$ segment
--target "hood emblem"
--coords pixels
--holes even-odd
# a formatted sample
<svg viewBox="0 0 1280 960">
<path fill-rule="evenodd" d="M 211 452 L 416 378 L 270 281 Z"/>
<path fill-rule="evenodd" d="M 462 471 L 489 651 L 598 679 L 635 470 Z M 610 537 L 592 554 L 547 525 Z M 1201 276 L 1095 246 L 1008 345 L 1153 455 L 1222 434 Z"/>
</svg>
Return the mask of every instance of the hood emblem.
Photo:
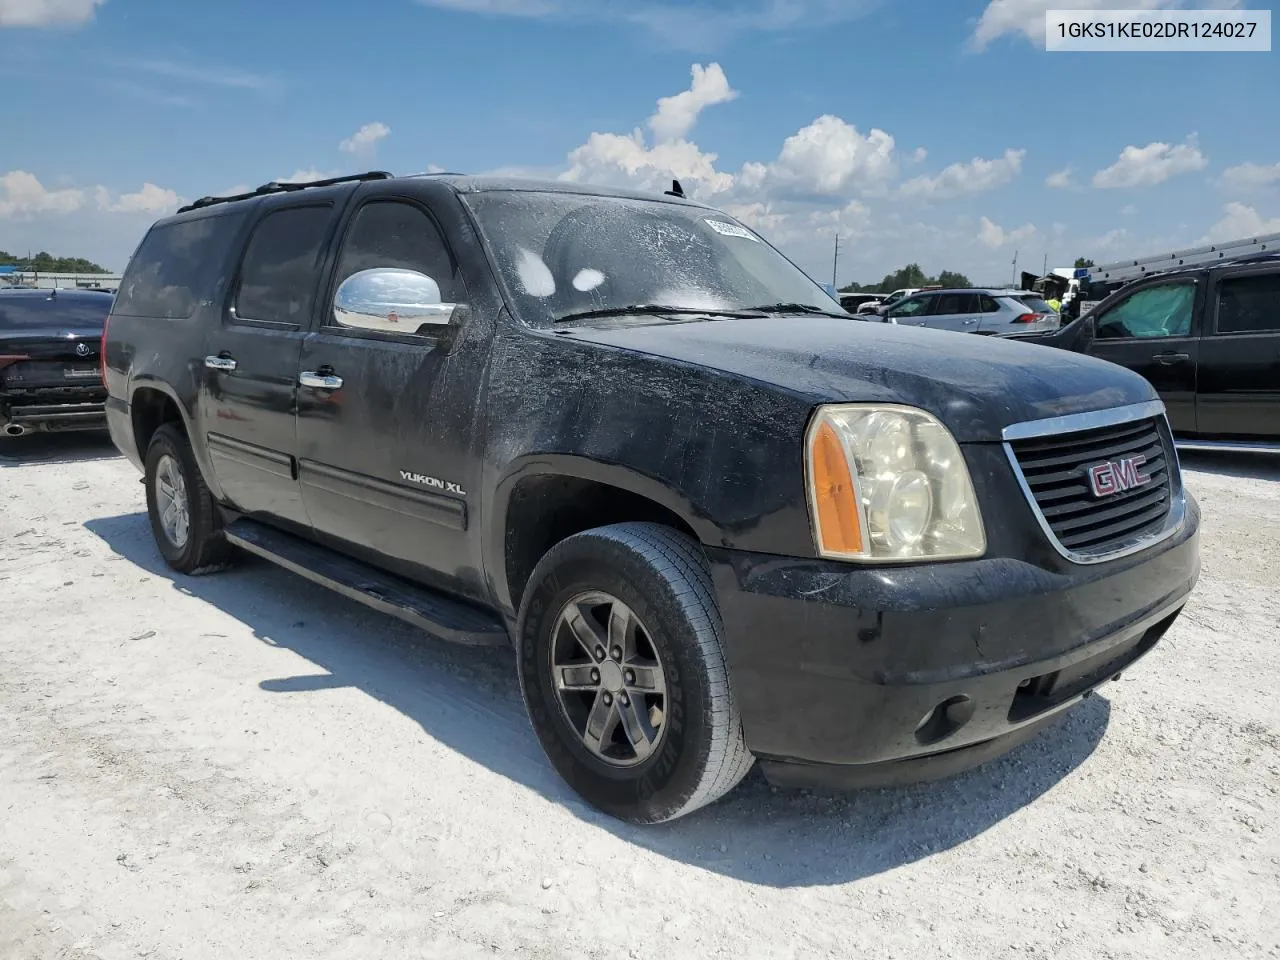
<svg viewBox="0 0 1280 960">
<path fill-rule="evenodd" d="M 76 355 L 83 358 L 89 356 L 91 352 L 90 346 L 85 343 L 81 342 L 76 344 L 75 351 Z"/>
<path fill-rule="evenodd" d="M 1092 465 L 1087 468 L 1087 475 L 1091 492 L 1095 498 L 1101 498 L 1124 492 L 1150 484 L 1153 478 L 1142 472 L 1141 468 L 1147 461 L 1146 455 L 1139 455 Z"/>
</svg>

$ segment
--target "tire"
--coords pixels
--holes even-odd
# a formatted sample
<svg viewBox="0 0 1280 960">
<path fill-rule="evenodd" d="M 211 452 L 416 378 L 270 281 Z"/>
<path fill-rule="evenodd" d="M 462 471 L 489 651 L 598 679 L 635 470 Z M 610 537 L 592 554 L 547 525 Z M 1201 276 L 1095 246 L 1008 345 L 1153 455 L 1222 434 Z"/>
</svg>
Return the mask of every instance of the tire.
<svg viewBox="0 0 1280 960">
<path fill-rule="evenodd" d="M 652 523 L 625 523 L 585 531 L 559 543 L 538 563 L 527 585 L 518 619 L 518 657 L 520 684 L 531 723 L 547 756 L 562 778 L 591 805 L 621 820 L 644 825 L 673 820 L 721 798 L 742 780 L 755 761 L 744 740 L 725 660 L 721 621 L 706 561 L 697 543 L 679 532 Z M 579 638 L 585 633 L 613 638 L 601 612 L 608 606 L 609 623 L 621 623 L 626 610 L 637 624 L 617 669 L 604 661 L 613 659 L 613 649 L 597 664 Z M 618 707 L 611 738 L 589 748 L 586 734 L 611 689 Z M 567 671 L 591 689 L 562 695 L 556 679 Z M 656 731 L 652 745 L 628 730 Z M 637 691 L 655 686 L 662 681 L 662 697 Z M 638 676 L 656 661 L 660 674 Z M 585 666 L 559 666 L 580 656 Z M 615 602 L 601 606 L 596 603 L 603 596 Z M 617 688 L 619 668 L 627 680 Z M 632 726 L 621 720 L 624 708 Z"/>
<path fill-rule="evenodd" d="M 167 565 L 178 572 L 191 575 L 213 572 L 228 565 L 232 557 L 232 548 L 222 535 L 220 514 L 204 480 L 189 443 L 181 428 L 166 422 L 155 431 L 147 448 L 144 475 L 148 513 L 154 538 Z M 165 504 L 170 502 L 165 491 L 175 486 L 167 482 L 174 474 L 181 479 L 186 505 L 185 536 L 175 536 L 172 529 L 166 531 Z"/>
</svg>

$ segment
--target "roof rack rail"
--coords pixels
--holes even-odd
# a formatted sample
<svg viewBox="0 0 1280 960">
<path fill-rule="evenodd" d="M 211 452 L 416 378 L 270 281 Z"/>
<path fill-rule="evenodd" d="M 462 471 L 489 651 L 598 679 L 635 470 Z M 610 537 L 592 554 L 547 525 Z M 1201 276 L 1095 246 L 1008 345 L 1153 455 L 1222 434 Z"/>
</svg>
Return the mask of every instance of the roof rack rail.
<svg viewBox="0 0 1280 960">
<path fill-rule="evenodd" d="M 199 199 L 188 205 L 179 208 L 178 213 L 183 213 L 222 203 L 228 203 L 274 193 L 289 192 L 311 188 L 330 186 L 343 183 L 390 179 L 395 175 L 385 171 L 370 171 L 365 173 L 301 182 L 288 182 L 272 181 L 262 185 L 250 192 L 229 196 L 207 196 Z"/>
<path fill-rule="evenodd" d="M 1273 254 L 1280 245 L 1280 234 L 1271 234 L 1195 248 L 1149 257 L 1103 264 L 1089 268 L 1091 281 L 1112 283 L 1168 273 L 1175 270 L 1199 266 L 1220 265 Z"/>
</svg>

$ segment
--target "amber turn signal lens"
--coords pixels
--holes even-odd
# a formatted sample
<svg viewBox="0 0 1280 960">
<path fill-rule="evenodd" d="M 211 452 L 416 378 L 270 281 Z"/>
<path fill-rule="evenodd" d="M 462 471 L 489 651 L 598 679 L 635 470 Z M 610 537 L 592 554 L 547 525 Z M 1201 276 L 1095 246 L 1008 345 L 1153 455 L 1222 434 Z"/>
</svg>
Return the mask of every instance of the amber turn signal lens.
<svg viewBox="0 0 1280 960">
<path fill-rule="evenodd" d="M 864 544 L 856 500 L 856 490 L 848 463 L 836 432 L 829 423 L 823 422 L 819 426 L 812 440 L 811 460 L 814 506 L 817 517 L 817 525 L 822 552 L 855 555 L 864 553 Z"/>
</svg>

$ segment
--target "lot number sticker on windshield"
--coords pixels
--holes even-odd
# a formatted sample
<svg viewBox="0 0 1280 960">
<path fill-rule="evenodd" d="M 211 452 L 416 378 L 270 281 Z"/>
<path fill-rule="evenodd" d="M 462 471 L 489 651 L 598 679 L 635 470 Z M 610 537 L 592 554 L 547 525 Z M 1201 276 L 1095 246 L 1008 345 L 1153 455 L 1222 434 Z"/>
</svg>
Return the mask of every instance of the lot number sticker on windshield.
<svg viewBox="0 0 1280 960">
<path fill-rule="evenodd" d="M 712 229 L 721 235 L 746 239 L 756 242 L 761 241 L 749 231 L 741 226 L 732 223 L 706 218 L 705 221 Z"/>
</svg>

